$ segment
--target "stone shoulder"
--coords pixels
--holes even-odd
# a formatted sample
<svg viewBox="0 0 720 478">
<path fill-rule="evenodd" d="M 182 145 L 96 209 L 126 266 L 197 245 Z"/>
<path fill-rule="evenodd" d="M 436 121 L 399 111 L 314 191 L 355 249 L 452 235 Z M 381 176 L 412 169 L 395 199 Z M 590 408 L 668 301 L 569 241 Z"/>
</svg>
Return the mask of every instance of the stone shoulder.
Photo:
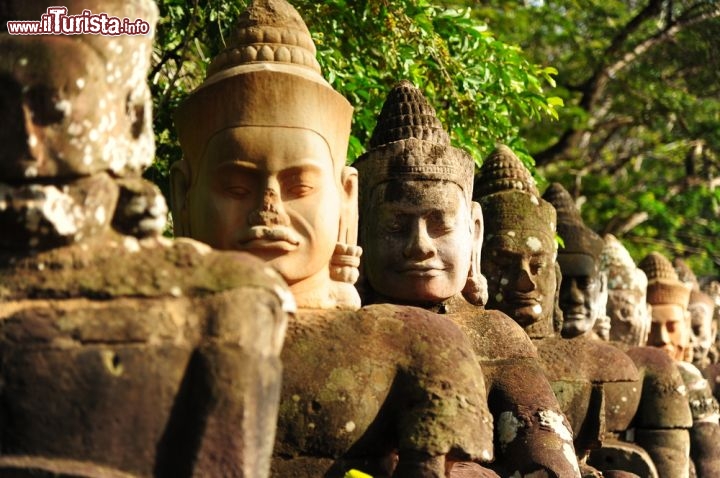
<svg viewBox="0 0 720 478">
<path fill-rule="evenodd" d="M 400 448 L 444 453 L 455 450 L 477 459 L 489 460 L 492 456 L 492 419 L 485 400 L 486 393 L 482 371 L 462 330 L 445 317 L 417 307 L 389 304 L 372 304 L 355 311 L 299 309 L 296 321 L 291 321 L 283 354 L 283 360 L 289 370 L 295 369 L 297 363 L 304 363 L 313 376 L 304 380 L 298 387 L 312 388 L 318 384 L 326 389 L 337 390 L 341 385 L 349 389 L 369 387 L 378 397 L 385 396 L 392 388 L 402 402 L 399 421 L 402 426 Z M 391 364 L 392 374 L 387 384 L 379 376 L 389 373 L 385 364 Z M 365 373 L 371 381 L 359 380 Z M 342 385 L 336 380 L 342 376 Z"/>
<path fill-rule="evenodd" d="M 142 239 L 114 234 L 107 234 L 95 240 L 22 257 L 0 257 L 0 301 L 34 298 L 61 299 L 72 298 L 107 299 L 125 297 L 168 297 L 195 296 L 226 291 L 240 287 L 256 287 L 271 290 L 282 298 L 284 302 L 293 300 L 286 285 L 278 273 L 256 258 L 248 254 L 229 251 L 216 251 L 201 243 L 188 239 L 171 240 L 160 237 Z"/>
<path fill-rule="evenodd" d="M 488 361 L 526 358 L 531 359 L 537 359 L 538 355 L 534 345 L 521 326 L 503 312 L 496 310 L 486 310 L 472 306 L 473 307 L 451 315 L 453 321 L 461 327 L 469 338 L 478 357 L 483 361 Z"/>
<path fill-rule="evenodd" d="M 717 423 L 720 411 L 718 403 L 714 397 L 712 391 L 708 382 L 697 367 L 690 363 L 681 361 L 676 364 L 687 389 L 689 403 L 693 419 L 693 421 L 710 421 Z"/>
<path fill-rule="evenodd" d="M 657 348 L 644 346 L 631 348 L 626 352 L 636 364 L 643 377 L 643 389 L 642 396 L 635 419 L 634 425 L 638 427 L 655 428 L 690 428 L 692 421 L 687 392 L 687 388 L 677 367 L 674 360 L 663 351 Z"/>
<path fill-rule="evenodd" d="M 619 349 L 603 342 L 582 337 L 567 339 L 556 337 L 532 340 L 537 348 L 541 363 L 550 381 L 563 380 L 589 380 L 595 383 L 639 381 L 640 377 L 638 370 L 630 357 Z"/>
</svg>

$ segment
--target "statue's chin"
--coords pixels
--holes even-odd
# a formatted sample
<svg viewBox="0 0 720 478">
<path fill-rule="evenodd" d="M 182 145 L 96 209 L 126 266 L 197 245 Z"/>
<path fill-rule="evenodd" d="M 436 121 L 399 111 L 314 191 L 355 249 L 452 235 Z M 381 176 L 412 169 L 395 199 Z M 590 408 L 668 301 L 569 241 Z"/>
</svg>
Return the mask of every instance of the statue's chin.
<svg viewBox="0 0 720 478">
<path fill-rule="evenodd" d="M 0 183 L 0 230 L 4 231 L 0 238 L 0 248 L 15 250 L 41 250 L 68 245 L 98 234 L 107 228 L 113 216 L 118 194 L 117 187 L 108 175 L 102 174 L 84 178 L 65 184 L 37 184 L 9 185 Z"/>
<path fill-rule="evenodd" d="M 570 338 L 584 334 L 590 331 L 595 321 L 585 317 L 579 318 L 572 318 L 564 317 L 562 332 L 563 337 Z"/>
</svg>

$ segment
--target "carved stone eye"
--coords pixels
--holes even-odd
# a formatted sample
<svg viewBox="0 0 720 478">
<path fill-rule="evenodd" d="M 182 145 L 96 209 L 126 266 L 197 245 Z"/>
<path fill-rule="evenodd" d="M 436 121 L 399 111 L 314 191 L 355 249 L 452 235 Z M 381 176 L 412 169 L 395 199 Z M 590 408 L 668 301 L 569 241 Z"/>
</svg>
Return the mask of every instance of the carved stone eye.
<svg viewBox="0 0 720 478">
<path fill-rule="evenodd" d="M 34 85 L 28 89 L 25 95 L 25 100 L 31 112 L 33 123 L 39 126 L 47 126 L 61 122 L 65 117 L 65 112 L 56 91 L 45 85 Z"/>
<path fill-rule="evenodd" d="M 131 127 L 130 131 L 133 139 L 138 139 L 143 132 L 145 120 L 145 106 L 143 102 L 137 103 L 132 101 L 129 93 L 126 99 L 126 113 L 130 121 Z"/>
</svg>

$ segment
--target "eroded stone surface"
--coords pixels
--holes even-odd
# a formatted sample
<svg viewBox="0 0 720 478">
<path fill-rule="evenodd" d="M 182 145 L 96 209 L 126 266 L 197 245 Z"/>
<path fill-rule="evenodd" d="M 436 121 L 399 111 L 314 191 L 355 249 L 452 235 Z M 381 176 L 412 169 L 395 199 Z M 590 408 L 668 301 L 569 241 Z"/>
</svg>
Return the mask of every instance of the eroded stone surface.
<svg viewBox="0 0 720 478">
<path fill-rule="evenodd" d="M 589 450 L 598 447 L 605 436 L 616 436 L 630 427 L 643 432 L 636 434 L 636 440 L 656 462 L 661 476 L 686 476 L 688 463 L 687 454 L 682 453 L 689 447 L 687 398 L 680 394 L 684 387 L 670 359 L 658 351 L 648 349 L 645 353 L 665 361 L 659 372 L 653 375 L 637 357 L 626 355 L 612 346 L 580 336 L 573 339 L 563 339 L 556 336 L 559 329 L 557 320 L 553 321 L 553 305 L 545 305 L 534 315 L 529 314 L 542 298 L 554 297 L 560 272 L 554 267 L 553 240 L 555 217 L 550 211 L 542 215 L 542 206 L 549 203 L 535 197 L 535 202 L 530 199 L 536 193 L 522 180 L 523 174 L 515 172 L 505 179 L 497 171 L 518 171 L 524 167 L 507 148 L 490 155 L 476 180 L 476 184 L 483 184 L 487 167 L 488 179 L 487 194 L 478 197 L 488 218 L 492 218 L 485 232 L 486 243 L 483 258 L 483 272 L 487 271 L 491 308 L 496 300 L 529 333 L 538 349 L 538 354 L 560 404 L 573 427 L 576 450 L 581 457 Z M 541 256 L 524 246 L 526 237 L 546 237 L 550 247 Z M 669 373 L 672 377 L 667 381 L 653 382 L 653 376 Z M 581 459 L 581 472 L 596 477 L 599 471 L 585 468 Z M 642 421 L 646 417 L 656 415 L 668 422 Z M 670 460 L 666 460 L 668 453 L 667 445 L 675 447 Z"/>
<path fill-rule="evenodd" d="M 488 403 L 495 419 L 495 461 L 489 466 L 503 476 L 518 474 L 525 476 L 556 474 L 560 476 L 577 476 L 579 472 L 572 444 L 572 433 L 539 366 L 534 348 L 521 328 L 500 311 L 488 311 L 470 304 L 466 299 L 482 304 L 486 299 L 484 278 L 479 274 L 482 216 L 478 204 L 471 201 L 474 162 L 466 153 L 450 146 L 448 137 L 421 92 L 407 81 L 402 81 L 390 91 L 378 119 L 369 151 L 355 162 L 361 177 L 361 241 L 364 249 L 365 299 L 375 303 L 391 302 L 417 305 L 436 312 L 460 326 L 471 342 L 485 374 L 488 390 Z M 530 247 L 538 247 L 531 240 Z"/>
<path fill-rule="evenodd" d="M 357 171 L 345 164 L 352 108 L 319 74 L 310 35 L 298 13 L 283 0 L 253 1 L 247 13 L 242 16 L 228 48 L 215 59 L 205 82 L 183 104 L 175 115 L 185 159 L 172 167 L 173 211 L 177 233 L 195 238 L 218 248 L 250 251 L 280 272 L 297 300 L 300 314 L 290 325 L 282 359 L 287 366 L 283 384 L 278 435 L 272 467 L 275 476 L 312 477 L 341 477 L 352 467 L 375 476 L 440 477 L 454 460 L 492 460 L 492 423 L 487 408 L 483 377 L 469 345 L 455 325 L 420 309 L 397 306 L 360 307 L 359 296 L 351 284 L 357 278 L 360 250 L 357 246 Z"/>
<path fill-rule="evenodd" d="M 289 314 L 295 310 L 294 301 L 280 275 L 257 259 L 244 254 L 215 252 L 202 243 L 189 240 L 173 242 L 158 236 L 164 225 L 165 205 L 156 188 L 140 179 L 140 170 L 153 159 L 149 98 L 146 80 L 153 35 L 105 37 L 99 35 L 15 37 L 0 34 L 0 79 L 5 105 L 0 122 L 0 290 L 0 476 L 128 477 L 173 476 L 223 476 L 264 478 L 268 476 L 280 391 L 280 352 Z M 158 11 L 151 0 L 117 1 L 74 0 L 65 3 L 71 15 L 89 11 L 148 21 L 154 27 Z M 2 11 L 14 20 L 37 20 L 53 4 L 43 1 L 5 2 Z"/>
</svg>

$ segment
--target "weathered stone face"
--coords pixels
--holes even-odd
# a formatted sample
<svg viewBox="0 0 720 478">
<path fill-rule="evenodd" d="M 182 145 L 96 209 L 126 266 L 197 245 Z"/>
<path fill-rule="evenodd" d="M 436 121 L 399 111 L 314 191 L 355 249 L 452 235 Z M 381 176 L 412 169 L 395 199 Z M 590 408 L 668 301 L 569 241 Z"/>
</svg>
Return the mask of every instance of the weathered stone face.
<svg viewBox="0 0 720 478">
<path fill-rule="evenodd" d="M 558 260 L 563 275 L 560 287 L 560 306 L 563 311 L 563 336 L 573 337 L 589 332 L 593 327 L 599 315 L 604 312 L 604 301 L 600 308 L 603 291 L 603 280 L 597 263 L 590 256 L 576 255 L 568 258 L 566 254 L 558 253 Z"/>
<path fill-rule="evenodd" d="M 684 360 L 689 346 L 690 325 L 687 307 L 690 296 L 690 288 L 680 281 L 677 274 L 669 260 L 657 252 L 649 253 L 638 265 L 646 274 L 648 279 L 647 298 L 648 302 L 652 307 L 652 323 L 647 345 L 661 348 L 675 360 Z"/>
<path fill-rule="evenodd" d="M 604 274 L 600 269 L 600 255 L 604 246 L 603 240 L 585 225 L 570 193 L 560 183 L 552 183 L 542 196 L 557 209 L 558 233 L 565 245 L 558 252 L 558 261 L 562 274 L 559 303 L 563 313 L 563 336 L 570 338 L 590 332 L 596 320 L 600 315 L 605 313 L 605 292 L 606 282 Z"/>
<path fill-rule="evenodd" d="M 608 315 L 611 321 L 610 331 L 610 336 L 611 340 L 618 341 L 630 345 L 641 346 L 646 344 L 650 327 L 649 306 L 645 303 L 645 294 L 638 294 L 633 291 L 627 290 L 614 290 L 609 292 L 607 310 Z"/>
<path fill-rule="evenodd" d="M 363 246 L 365 251 L 364 270 L 373 289 L 389 297 L 403 301 L 422 302 L 436 302 L 444 300 L 462 291 L 468 278 L 473 241 L 473 225 L 465 198 L 459 187 L 453 183 L 437 181 L 393 181 L 379 186 L 373 191 L 372 208 L 364 212 L 368 218 Z"/>
<path fill-rule="evenodd" d="M 489 295 L 488 308 L 495 308 L 504 312 L 513 318 L 523 327 L 540 322 L 552 316 L 557 280 L 555 268 L 555 254 L 553 245 L 539 234 L 535 234 L 530 230 L 506 230 L 490 232 L 486 237 L 483 249 L 481 262 L 484 275 L 488 278 L 488 289 Z"/>
<path fill-rule="evenodd" d="M 352 112 L 350 104 L 323 79 L 315 57 L 315 47 L 306 26 L 295 9 L 286 1 L 257 1 L 251 3 L 236 25 L 228 46 L 211 64 L 208 77 L 179 107 L 175 117 L 184 158 L 174 164 L 171 171 L 172 207 L 176 235 L 196 238 L 218 248 L 246 250 L 272 263 L 290 285 L 300 305 L 306 307 L 359 307 L 358 295 L 350 285 L 356 277 L 352 270 L 361 252 L 357 249 L 357 172 L 345 164 Z"/>
<path fill-rule="evenodd" d="M 557 212 L 548 202 L 540 198 L 535 182 L 527 169 L 508 147 L 501 146 L 487 158 L 475 180 L 473 196 L 482 206 L 485 218 L 485 237 L 481 263 L 483 273 L 488 279 L 488 308 L 496 308 L 506 313 L 517 322 L 534 338 L 553 335 L 553 318 L 559 277 L 556 268 L 557 246 L 555 239 Z"/>
<path fill-rule="evenodd" d="M 711 300 L 697 300 L 693 301 L 693 293 L 688 309 L 690 316 L 690 345 L 692 348 L 692 362 L 696 364 L 702 364 L 706 359 L 711 346 L 714 341 L 715 337 L 712 320 L 713 316 L 713 309 Z"/>
<path fill-rule="evenodd" d="M 649 346 L 657 347 L 663 350 L 672 358 L 676 360 L 683 360 L 688 346 L 689 333 L 687 329 L 686 317 L 686 312 L 684 308 L 676 304 L 656 304 L 652 306 L 652 321 L 648 341 Z"/>
<path fill-rule="evenodd" d="M 275 127 L 246 127 L 223 130 L 210 140 L 196 180 L 188 190 L 189 230 L 191 236 L 216 248 L 247 251 L 268 262 L 278 270 L 290 285 L 309 280 L 320 274 L 328 275 L 327 268 L 337 240 L 340 212 L 340 194 L 335 179 L 332 158 L 323 138 L 310 130 Z"/>
<path fill-rule="evenodd" d="M 152 34 L 115 38 L 98 35 L 68 36 L 17 36 L 3 35 L 0 39 L 0 100 L 4 106 L 0 121 L 0 140 L 5 146 L 0 153 L 0 179 L 16 182 L 57 176 L 66 178 L 87 175 L 102 171 L 111 171 L 116 175 L 138 173 L 152 161 L 154 144 L 151 126 L 151 112 L 149 91 L 145 79 L 152 42 Z M 111 15 L 141 17 L 153 26 L 157 15 L 155 4 L 143 1 L 116 3 L 111 8 L 99 1 L 79 1 L 67 2 L 69 14 L 80 14 L 85 7 L 93 12 L 107 12 Z M 8 8 L 14 20 L 37 20 L 51 2 L 36 1 L 12 4 Z"/>
<path fill-rule="evenodd" d="M 607 275 L 608 300 L 606 308 L 606 312 L 611 321 L 610 336 L 612 340 L 635 346 L 642 346 L 646 344 L 651 322 L 650 307 L 647 303 L 647 277 L 643 271 L 636 266 L 628 251 L 619 240 L 612 235 L 608 234 L 604 238 L 604 246 L 601 256 L 601 268 Z"/>
</svg>

